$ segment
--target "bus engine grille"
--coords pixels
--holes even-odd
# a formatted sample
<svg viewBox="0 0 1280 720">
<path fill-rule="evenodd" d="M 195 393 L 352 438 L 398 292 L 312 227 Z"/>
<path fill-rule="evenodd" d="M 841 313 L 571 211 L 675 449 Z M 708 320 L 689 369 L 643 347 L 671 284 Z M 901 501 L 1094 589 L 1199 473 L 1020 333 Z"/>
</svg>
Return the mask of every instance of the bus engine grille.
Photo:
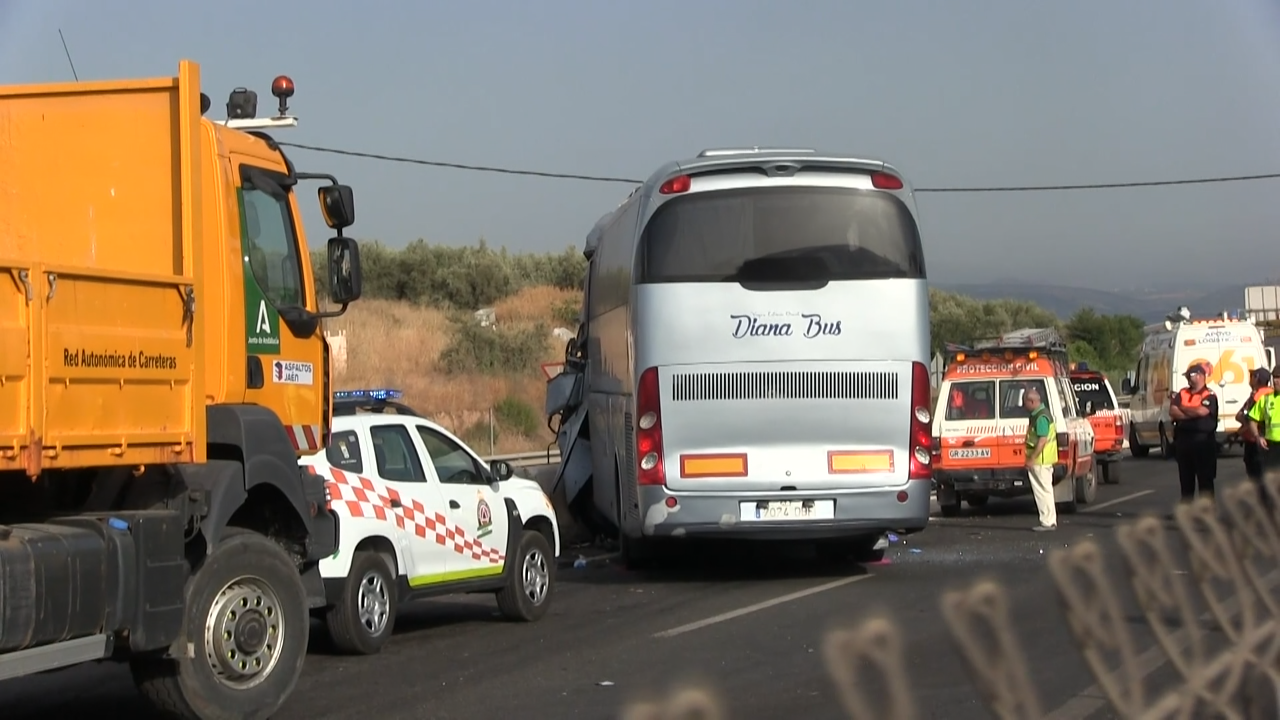
<svg viewBox="0 0 1280 720">
<path fill-rule="evenodd" d="M 844 371 L 755 371 L 751 372 L 723 372 L 677 373 L 672 376 L 671 399 L 676 402 L 699 401 L 741 401 L 776 399 L 783 400 L 897 400 L 899 391 L 899 375 L 894 372 L 872 371 L 866 372 Z"/>
</svg>

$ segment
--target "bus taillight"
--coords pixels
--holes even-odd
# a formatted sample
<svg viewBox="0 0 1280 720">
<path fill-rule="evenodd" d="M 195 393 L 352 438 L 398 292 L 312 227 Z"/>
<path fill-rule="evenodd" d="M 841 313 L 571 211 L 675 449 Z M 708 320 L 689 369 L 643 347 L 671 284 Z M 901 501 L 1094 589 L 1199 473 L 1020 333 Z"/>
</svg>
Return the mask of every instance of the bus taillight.
<svg viewBox="0 0 1280 720">
<path fill-rule="evenodd" d="M 912 382 L 909 456 L 909 480 L 932 480 L 932 471 L 931 466 L 933 441 L 930 424 L 931 420 L 930 408 L 932 397 L 928 365 L 915 361 L 912 366 Z"/>
<path fill-rule="evenodd" d="M 651 366 L 641 374 L 636 393 L 636 414 L 637 418 L 636 443 L 638 461 L 637 482 L 641 485 L 665 485 L 659 390 L 657 368 Z"/>
</svg>

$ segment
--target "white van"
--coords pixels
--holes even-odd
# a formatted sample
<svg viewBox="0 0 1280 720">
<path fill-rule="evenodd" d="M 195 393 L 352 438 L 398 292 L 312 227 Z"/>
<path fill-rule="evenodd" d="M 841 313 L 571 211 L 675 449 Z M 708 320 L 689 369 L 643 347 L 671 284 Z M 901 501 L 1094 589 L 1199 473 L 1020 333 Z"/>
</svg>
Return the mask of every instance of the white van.
<svg viewBox="0 0 1280 720">
<path fill-rule="evenodd" d="M 1172 457 L 1172 424 L 1168 414 L 1171 396 L 1185 386 L 1184 372 L 1192 363 L 1208 363 L 1211 368 L 1206 380 L 1219 399 L 1219 422 L 1216 436 L 1220 449 L 1240 442 L 1239 425 L 1234 416 L 1250 394 L 1249 378 L 1255 369 L 1274 367 L 1274 349 L 1264 347 L 1263 334 L 1251 318 L 1240 319 L 1225 313 L 1212 319 L 1193 319 L 1187 308 L 1183 307 L 1168 316 L 1164 322 L 1148 326 L 1133 380 L 1126 378 L 1122 385 L 1122 393 L 1129 395 L 1131 416 L 1129 444 L 1133 457 L 1146 457 L 1152 447 L 1159 447 L 1164 458 Z"/>
</svg>

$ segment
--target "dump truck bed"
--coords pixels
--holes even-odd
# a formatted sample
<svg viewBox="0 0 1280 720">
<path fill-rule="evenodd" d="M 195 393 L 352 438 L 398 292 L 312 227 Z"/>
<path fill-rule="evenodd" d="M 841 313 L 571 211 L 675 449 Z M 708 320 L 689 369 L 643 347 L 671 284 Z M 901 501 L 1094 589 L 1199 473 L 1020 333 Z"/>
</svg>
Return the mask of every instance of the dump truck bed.
<svg viewBox="0 0 1280 720">
<path fill-rule="evenodd" d="M 0 87 L 0 470 L 23 470 L 34 476 L 42 469 L 203 461 L 205 416 L 200 357 L 201 333 L 192 309 L 201 296 L 199 231 L 201 218 L 200 90 L 197 66 L 184 62 L 176 79 Z"/>
</svg>

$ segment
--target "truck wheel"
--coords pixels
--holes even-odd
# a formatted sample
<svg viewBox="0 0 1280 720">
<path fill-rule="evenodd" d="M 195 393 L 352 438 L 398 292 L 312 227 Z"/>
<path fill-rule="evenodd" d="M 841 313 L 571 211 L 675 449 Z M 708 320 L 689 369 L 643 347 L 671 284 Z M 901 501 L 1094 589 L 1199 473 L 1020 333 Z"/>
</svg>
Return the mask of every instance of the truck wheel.
<svg viewBox="0 0 1280 720">
<path fill-rule="evenodd" d="M 372 655 L 378 653 L 392 634 L 397 614 L 397 593 L 393 574 L 389 569 L 385 558 L 375 552 L 361 551 L 355 555 L 340 598 L 326 613 L 325 618 L 331 639 L 338 650 L 348 654 Z"/>
<path fill-rule="evenodd" d="M 1119 484 L 1121 481 L 1121 474 L 1120 463 L 1118 462 L 1110 462 L 1102 464 L 1102 475 L 1104 484 Z"/>
<path fill-rule="evenodd" d="M 195 720 L 264 720 L 276 713 L 295 688 L 308 648 L 309 614 L 305 590 L 294 562 L 278 545 L 261 534 L 229 527 L 223 539 L 204 560 L 187 583 L 184 637 L 193 654 L 178 659 L 138 658 L 130 664 L 139 691 L 162 711 L 174 717 Z"/>
<path fill-rule="evenodd" d="M 513 565 L 507 570 L 505 586 L 496 595 L 500 612 L 509 619 L 527 622 L 538 621 L 548 611 L 555 580 L 555 566 L 550 545 L 541 533 L 531 530 L 523 532 L 516 556 L 508 559 Z M 519 533 L 519 527 L 512 530 Z"/>
</svg>

